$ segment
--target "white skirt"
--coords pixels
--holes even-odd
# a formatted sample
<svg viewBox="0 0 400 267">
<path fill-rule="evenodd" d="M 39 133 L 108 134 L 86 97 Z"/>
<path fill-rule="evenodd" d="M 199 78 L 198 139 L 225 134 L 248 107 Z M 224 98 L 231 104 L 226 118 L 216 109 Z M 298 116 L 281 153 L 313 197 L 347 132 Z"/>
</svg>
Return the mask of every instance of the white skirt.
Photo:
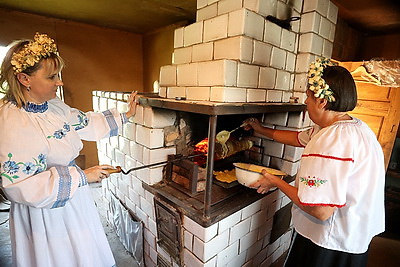
<svg viewBox="0 0 400 267">
<path fill-rule="evenodd" d="M 10 231 L 14 266 L 23 267 L 108 267 L 115 266 L 115 261 L 106 237 L 88 185 L 79 187 L 77 191 L 64 207 L 49 209 L 39 209 L 16 203 L 11 203 L 10 216 Z"/>
</svg>

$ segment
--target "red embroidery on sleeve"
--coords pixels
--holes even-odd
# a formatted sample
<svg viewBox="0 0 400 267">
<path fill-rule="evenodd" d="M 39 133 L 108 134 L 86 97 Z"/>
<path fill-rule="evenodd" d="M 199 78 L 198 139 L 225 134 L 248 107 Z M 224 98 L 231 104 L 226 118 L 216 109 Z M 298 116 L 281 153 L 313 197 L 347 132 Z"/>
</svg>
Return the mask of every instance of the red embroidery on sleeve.
<svg viewBox="0 0 400 267">
<path fill-rule="evenodd" d="M 303 154 L 302 157 L 318 157 L 332 159 L 342 161 L 349 161 L 354 162 L 354 159 L 350 158 L 344 158 L 331 156 L 319 154 Z"/>
<path fill-rule="evenodd" d="M 337 204 L 333 204 L 321 203 L 305 203 L 300 201 L 301 204 L 307 206 L 327 206 L 341 208 L 345 206 L 346 204 L 341 205 Z"/>
</svg>

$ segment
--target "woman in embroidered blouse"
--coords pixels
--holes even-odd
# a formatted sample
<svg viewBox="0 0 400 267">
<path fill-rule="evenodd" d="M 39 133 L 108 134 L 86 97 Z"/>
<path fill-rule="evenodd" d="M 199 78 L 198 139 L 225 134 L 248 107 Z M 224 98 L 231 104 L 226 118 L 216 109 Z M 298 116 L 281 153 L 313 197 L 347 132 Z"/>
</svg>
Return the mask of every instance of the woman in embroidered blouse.
<svg viewBox="0 0 400 267">
<path fill-rule="evenodd" d="M 68 266 L 107 267 L 115 266 L 115 262 L 93 201 L 88 183 L 100 181 L 108 176 L 106 169 L 112 167 L 108 165 L 96 166 L 83 170 L 73 163 L 83 146 L 81 139 L 93 141 L 116 134 L 119 127 L 136 113 L 135 93 L 132 93 L 128 101 L 128 112 L 120 113 L 113 109 L 100 113 L 90 112 L 86 113 L 70 107 L 56 97 L 57 87 L 63 84 L 58 75 L 63 66 L 63 60 L 58 56 L 55 42 L 46 35 L 36 33 L 34 40 L 18 41 L 12 44 L 1 66 L 0 83 L 6 95 L 0 102 L 0 170 L 1 186 L 11 203 L 10 216 L 10 229 L 13 257 L 13 265 L 27 267 L 35 266 L 44 267 Z"/>
<path fill-rule="evenodd" d="M 383 153 L 380 145 L 371 129 L 359 119 L 349 116 L 346 112 L 354 109 L 357 101 L 356 87 L 351 75 L 344 67 L 331 66 L 327 60 L 319 60 L 310 67 L 306 103 L 309 117 L 316 124 L 312 128 L 302 132 L 279 130 L 264 127 L 256 119 L 246 120 L 249 124 L 248 129 L 252 128 L 258 133 L 285 144 L 304 148 L 294 187 L 275 176 L 263 171 L 263 178 L 251 186 L 257 189 L 258 193 L 267 193 L 271 187 L 277 187 L 293 201 L 292 218 L 295 234 L 285 266 L 323 267 L 352 266 L 366 266 L 369 244 L 374 236 L 384 231 L 384 191 L 385 173 Z"/>
</svg>

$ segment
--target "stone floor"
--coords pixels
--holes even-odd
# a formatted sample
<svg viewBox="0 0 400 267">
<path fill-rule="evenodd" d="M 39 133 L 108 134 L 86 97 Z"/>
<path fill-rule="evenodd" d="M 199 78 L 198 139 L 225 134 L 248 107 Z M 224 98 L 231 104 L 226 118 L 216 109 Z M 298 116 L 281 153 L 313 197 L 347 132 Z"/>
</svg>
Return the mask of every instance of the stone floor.
<svg viewBox="0 0 400 267">
<path fill-rule="evenodd" d="M 371 244 L 370 249 L 368 267 L 395 267 L 400 266 L 400 237 L 397 232 L 387 231 L 381 235 L 374 238 Z M 91 185 L 93 196 L 97 206 L 103 225 L 118 267 L 134 267 L 138 266 L 132 256 L 125 249 L 111 226 L 107 221 L 105 216 L 108 208 L 102 198 L 100 185 L 96 184 Z M 11 249 L 9 233 L 8 216 L 8 212 L 3 210 L 4 206 L 0 206 L 0 267 L 7 267 L 11 266 Z M 272 267 L 279 267 L 283 266 L 284 259 L 283 257 L 273 264 Z M 396 180 L 395 185 L 400 180 Z"/>
</svg>

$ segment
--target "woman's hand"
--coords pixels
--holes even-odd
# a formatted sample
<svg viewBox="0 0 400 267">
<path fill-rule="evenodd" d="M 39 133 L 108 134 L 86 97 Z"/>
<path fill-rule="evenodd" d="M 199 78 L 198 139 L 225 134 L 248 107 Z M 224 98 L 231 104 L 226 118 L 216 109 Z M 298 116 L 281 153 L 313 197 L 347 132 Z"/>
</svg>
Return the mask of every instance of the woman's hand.
<svg viewBox="0 0 400 267">
<path fill-rule="evenodd" d="M 263 127 L 259 121 L 255 118 L 249 118 L 243 121 L 244 127 L 243 125 L 244 130 L 249 130 L 254 129 L 256 132 L 258 129 L 262 129 Z"/>
<path fill-rule="evenodd" d="M 128 104 L 128 108 L 129 108 L 127 112 L 126 111 L 126 116 L 129 118 L 135 115 L 136 113 L 136 109 L 138 104 L 138 93 L 137 91 L 133 91 L 130 95 L 127 102 Z"/>
<path fill-rule="evenodd" d="M 101 182 L 101 180 L 109 177 L 109 172 L 108 174 L 107 169 L 111 169 L 115 168 L 113 166 L 104 164 L 105 165 L 102 165 L 94 166 L 84 170 L 82 171 L 85 173 L 88 183 Z"/>
<path fill-rule="evenodd" d="M 269 173 L 264 169 L 263 168 L 262 173 L 263 177 L 256 182 L 248 186 L 257 190 L 258 193 L 264 194 L 268 192 L 269 192 L 270 188 L 275 187 L 275 179 L 279 179 L 280 181 L 280 178 Z"/>
</svg>

